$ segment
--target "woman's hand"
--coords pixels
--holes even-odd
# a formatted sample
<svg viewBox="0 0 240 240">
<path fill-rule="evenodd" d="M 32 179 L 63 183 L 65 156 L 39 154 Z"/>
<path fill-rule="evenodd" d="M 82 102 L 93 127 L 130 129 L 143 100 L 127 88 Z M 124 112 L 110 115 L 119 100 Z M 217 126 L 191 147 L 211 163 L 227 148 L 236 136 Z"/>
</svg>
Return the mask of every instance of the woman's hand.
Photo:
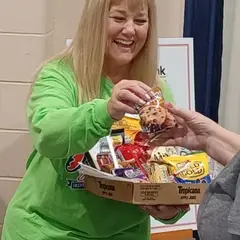
<svg viewBox="0 0 240 240">
<path fill-rule="evenodd" d="M 147 205 L 143 205 L 145 206 L 141 206 L 142 211 L 143 210 L 153 217 L 153 218 L 158 219 L 165 220 L 169 220 L 173 218 L 182 210 L 188 211 L 189 210 L 189 206 L 175 206 L 157 205 L 149 206 Z"/>
<path fill-rule="evenodd" d="M 211 120 L 196 112 L 182 109 L 176 107 L 167 102 L 166 107 L 175 117 L 177 121 L 180 126 L 176 130 L 176 128 L 170 130 L 165 133 L 161 134 L 153 139 L 151 142 L 152 145 L 178 146 L 184 147 L 188 149 L 195 150 L 206 150 L 209 138 L 211 137 L 212 133 L 214 127 L 219 126 Z"/>
<path fill-rule="evenodd" d="M 179 146 L 184 147 L 191 150 L 201 150 L 207 153 L 211 157 L 222 165 L 226 165 L 239 150 L 240 148 L 240 135 L 236 134 L 225 129 L 210 119 L 196 112 L 182 109 L 176 107 L 167 102 L 166 107 L 175 117 L 180 126 L 179 128 L 175 128 L 157 136 L 152 140 L 150 144 L 157 146 Z"/>
<path fill-rule="evenodd" d="M 151 99 L 151 88 L 143 83 L 139 81 L 131 80 L 122 80 L 114 86 L 112 92 L 112 96 L 108 104 L 108 111 L 112 118 L 116 120 L 120 120 L 124 117 L 125 113 L 136 114 L 136 106 L 140 106 L 144 105 L 147 101 Z"/>
</svg>

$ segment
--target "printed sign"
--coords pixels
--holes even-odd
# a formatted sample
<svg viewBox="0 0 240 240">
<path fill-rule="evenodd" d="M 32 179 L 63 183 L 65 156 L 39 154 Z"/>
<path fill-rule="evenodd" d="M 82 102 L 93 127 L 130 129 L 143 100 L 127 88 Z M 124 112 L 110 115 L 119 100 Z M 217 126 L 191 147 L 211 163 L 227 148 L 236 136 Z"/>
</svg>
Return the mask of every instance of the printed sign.
<svg viewBox="0 0 240 240">
<path fill-rule="evenodd" d="M 159 62 L 158 73 L 162 79 L 166 81 L 169 85 L 173 93 L 175 101 L 178 106 L 186 109 L 195 110 L 194 82 L 194 75 L 193 52 L 193 39 L 189 38 L 160 38 L 158 41 L 158 52 Z M 191 206 L 190 212 L 183 217 L 179 222 L 173 225 L 165 225 L 152 218 L 151 221 L 152 233 L 171 231 L 186 229 L 190 229 L 197 230 L 196 222 L 197 210 L 197 206 Z M 182 189 L 179 190 L 184 193 L 188 190 Z"/>
</svg>

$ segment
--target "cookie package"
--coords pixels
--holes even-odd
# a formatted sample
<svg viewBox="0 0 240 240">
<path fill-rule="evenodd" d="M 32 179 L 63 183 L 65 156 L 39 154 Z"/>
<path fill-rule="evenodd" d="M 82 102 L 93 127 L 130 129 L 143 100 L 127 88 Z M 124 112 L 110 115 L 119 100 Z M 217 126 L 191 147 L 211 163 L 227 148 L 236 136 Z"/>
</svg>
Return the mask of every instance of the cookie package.
<svg viewBox="0 0 240 240">
<path fill-rule="evenodd" d="M 164 106 L 165 101 L 161 90 L 160 88 L 155 88 L 151 90 L 154 94 L 151 99 L 143 106 L 139 107 L 137 107 L 137 110 L 139 114 L 140 120 L 140 124 L 142 128 L 142 131 L 149 134 L 149 136 L 155 136 L 156 134 L 160 134 L 160 133 L 172 128 L 177 127 L 177 122 L 173 115 L 167 110 Z"/>
</svg>

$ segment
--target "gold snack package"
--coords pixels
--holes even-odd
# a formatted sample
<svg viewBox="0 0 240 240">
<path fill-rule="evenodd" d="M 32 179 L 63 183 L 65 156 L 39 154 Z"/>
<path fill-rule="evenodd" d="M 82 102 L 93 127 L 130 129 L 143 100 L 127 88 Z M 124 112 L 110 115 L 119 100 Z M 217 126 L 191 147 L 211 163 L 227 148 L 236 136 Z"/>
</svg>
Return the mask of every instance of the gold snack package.
<svg viewBox="0 0 240 240">
<path fill-rule="evenodd" d="M 140 124 L 139 117 L 134 115 L 129 115 L 127 114 L 124 118 L 119 121 L 114 123 L 112 127 L 113 130 L 120 129 L 124 129 L 125 139 L 125 143 L 133 143 L 135 138 L 136 134 L 141 131 L 141 126 Z"/>
<path fill-rule="evenodd" d="M 196 153 L 198 154 L 194 154 L 182 156 L 177 156 L 163 157 L 164 162 L 170 165 L 172 167 L 169 167 L 170 175 L 174 175 L 174 181 L 177 183 L 210 183 L 211 179 L 209 171 L 209 159 L 207 154 L 205 153 Z"/>
</svg>

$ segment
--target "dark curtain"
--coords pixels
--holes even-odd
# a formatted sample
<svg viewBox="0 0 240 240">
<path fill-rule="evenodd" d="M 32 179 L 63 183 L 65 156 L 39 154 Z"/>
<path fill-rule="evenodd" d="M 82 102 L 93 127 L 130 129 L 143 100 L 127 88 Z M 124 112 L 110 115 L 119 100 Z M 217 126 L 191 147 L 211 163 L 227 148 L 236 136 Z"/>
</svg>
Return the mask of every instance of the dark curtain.
<svg viewBox="0 0 240 240">
<path fill-rule="evenodd" d="M 224 0 L 185 0 L 184 37 L 192 37 L 194 40 L 194 52 L 195 84 L 195 106 L 197 111 L 217 122 L 218 122 L 218 111 L 220 95 L 222 60 L 223 27 L 223 12 Z"/>
</svg>

